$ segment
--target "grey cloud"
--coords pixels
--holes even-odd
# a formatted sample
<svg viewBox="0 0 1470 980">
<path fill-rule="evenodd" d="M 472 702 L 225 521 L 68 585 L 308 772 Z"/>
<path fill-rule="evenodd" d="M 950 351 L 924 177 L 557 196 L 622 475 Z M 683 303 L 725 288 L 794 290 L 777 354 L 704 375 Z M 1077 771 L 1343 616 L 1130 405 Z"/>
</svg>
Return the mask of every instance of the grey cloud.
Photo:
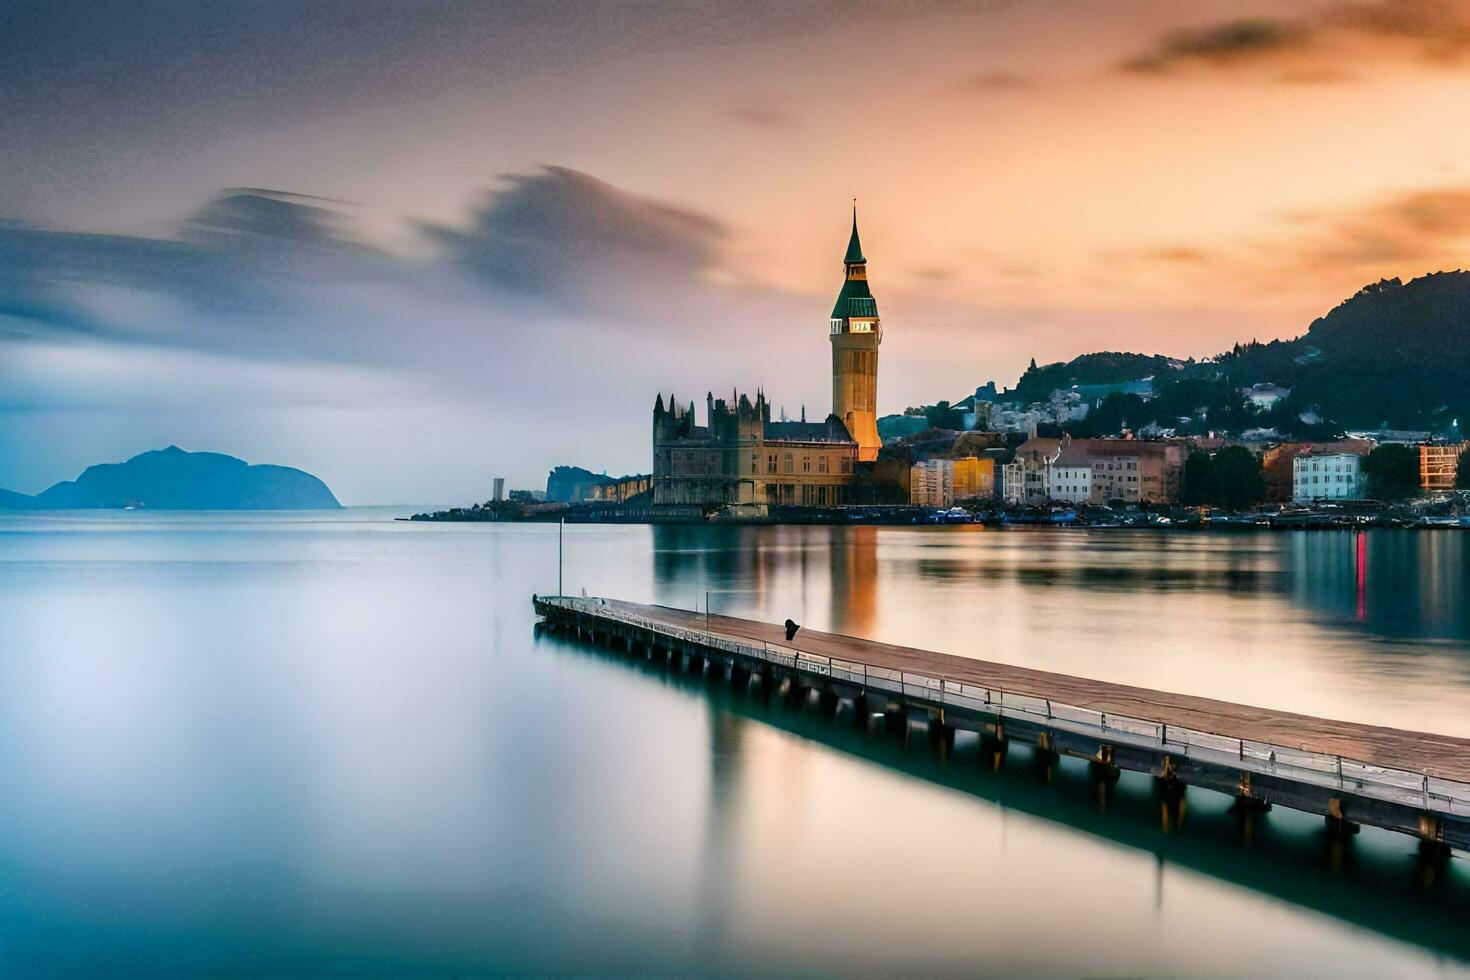
<svg viewBox="0 0 1470 980">
<path fill-rule="evenodd" d="M 962 80 L 956 87 L 961 91 L 978 92 L 995 92 L 1020 91 L 1032 88 L 1035 84 L 1034 80 L 1028 76 L 1015 72 L 1000 70 L 988 70 L 976 73 Z"/>
<path fill-rule="evenodd" d="M 287 192 L 260 188 L 235 188 L 225 190 L 185 221 L 182 232 L 184 238 L 204 244 L 228 248 L 252 248 L 260 244 L 271 246 L 285 242 L 317 248 L 358 248 L 362 247 L 348 229 L 345 216 L 334 207 L 340 202 Z"/>
<path fill-rule="evenodd" d="M 754 127 L 768 129 L 784 129 L 793 126 L 794 120 L 790 114 L 780 107 L 775 99 L 753 97 L 749 97 L 727 108 L 726 113 L 731 119 Z"/>
<path fill-rule="evenodd" d="M 1149 49 L 1126 58 L 1117 66 L 1127 73 L 1160 75 L 1189 67 L 1220 70 L 1257 66 L 1282 69 L 1268 80 L 1288 84 L 1324 84 L 1353 81 L 1360 77 L 1351 67 L 1362 62 L 1416 62 L 1453 67 L 1470 55 L 1470 21 L 1465 4 L 1454 0 L 1383 0 L 1379 2 L 1343 3 L 1327 6 L 1313 16 L 1298 19 L 1276 18 L 1239 19 L 1171 32 L 1159 37 Z"/>
<path fill-rule="evenodd" d="M 579 305 L 616 298 L 630 287 L 687 286 L 714 264 L 725 229 L 713 218 L 660 201 L 626 192 L 581 172 L 550 165 L 531 175 L 506 175 L 503 188 L 491 194 L 463 228 L 425 224 L 424 229 L 456 263 L 497 287 Z"/>
<path fill-rule="evenodd" d="M 1216 65 L 1227 65 L 1303 47 L 1311 40 L 1311 30 L 1305 25 L 1294 22 L 1263 19 L 1242 19 L 1202 27 L 1171 32 L 1161 37 L 1149 51 L 1126 59 L 1120 66 L 1124 70 L 1137 73 L 1163 72 L 1182 64 L 1200 62 Z"/>
</svg>

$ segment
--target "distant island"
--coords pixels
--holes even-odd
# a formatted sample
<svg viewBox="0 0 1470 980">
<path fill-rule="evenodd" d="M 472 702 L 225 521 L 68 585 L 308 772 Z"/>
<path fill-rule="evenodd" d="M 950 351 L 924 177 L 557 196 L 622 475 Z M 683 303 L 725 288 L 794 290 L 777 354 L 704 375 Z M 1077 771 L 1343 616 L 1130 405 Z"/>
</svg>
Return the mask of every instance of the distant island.
<svg viewBox="0 0 1470 980">
<path fill-rule="evenodd" d="M 171 445 L 165 449 L 145 452 L 122 463 L 90 465 L 75 481 L 63 481 L 34 496 L 0 489 L 0 509 L 16 510 L 122 508 L 174 510 L 335 509 L 342 505 L 319 478 L 298 469 L 273 465 L 252 465 L 229 455 L 204 452 L 187 452 Z"/>
</svg>

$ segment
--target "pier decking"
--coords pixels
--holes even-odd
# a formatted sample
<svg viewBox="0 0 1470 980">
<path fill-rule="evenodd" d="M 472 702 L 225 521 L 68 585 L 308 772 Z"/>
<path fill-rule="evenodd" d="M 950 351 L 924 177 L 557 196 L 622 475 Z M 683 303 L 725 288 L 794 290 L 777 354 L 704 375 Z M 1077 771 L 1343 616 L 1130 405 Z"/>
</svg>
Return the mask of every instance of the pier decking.
<svg viewBox="0 0 1470 980">
<path fill-rule="evenodd" d="M 857 712 L 919 719 L 941 736 L 952 737 L 955 729 L 975 732 L 999 746 L 1012 737 L 1032 743 L 1043 756 L 1062 754 L 1086 758 L 1104 779 L 1122 769 L 1152 773 L 1167 790 L 1193 784 L 1233 794 L 1244 808 L 1268 809 L 1272 802 L 1326 816 L 1330 830 L 1350 833 L 1359 822 L 1413 835 L 1430 847 L 1470 849 L 1470 739 L 1351 723 L 1106 682 L 805 629 L 789 642 L 781 625 L 602 598 L 535 597 L 536 611 L 551 623 L 597 639 L 621 641 L 627 649 L 691 658 L 703 669 L 720 666 L 733 681 L 755 678 L 814 691 L 831 703 L 848 700 Z"/>
</svg>

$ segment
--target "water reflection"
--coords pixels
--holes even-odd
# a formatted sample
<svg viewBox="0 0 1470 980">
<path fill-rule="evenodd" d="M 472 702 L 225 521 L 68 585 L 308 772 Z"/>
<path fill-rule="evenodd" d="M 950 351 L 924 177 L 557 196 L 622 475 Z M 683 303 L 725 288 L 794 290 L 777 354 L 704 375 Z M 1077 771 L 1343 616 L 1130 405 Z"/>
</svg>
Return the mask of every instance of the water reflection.
<svg viewBox="0 0 1470 980">
<path fill-rule="evenodd" d="M 1182 533 L 1038 529 L 778 527 L 716 528 L 665 526 L 652 528 L 656 598 L 671 605 L 698 605 L 703 589 L 716 589 L 715 610 L 779 621 L 789 616 L 817 628 L 1145 686 L 1354 720 L 1470 736 L 1470 601 L 1465 568 L 1470 561 L 1470 535 L 1395 531 Z"/>
<path fill-rule="evenodd" d="M 1470 935 L 1461 926 L 1470 902 L 1470 884 L 1462 869 L 1437 867 L 1420 860 L 1410 839 L 1369 828 L 1355 839 L 1329 836 L 1320 819 L 1280 808 L 1267 814 L 1236 810 L 1228 796 L 1196 789 L 1170 791 L 1142 774 L 1125 773 L 1117 780 L 1101 780 L 1085 761 L 1068 758 L 1040 760 L 1027 745 L 1002 746 L 965 733 L 953 748 L 918 731 L 884 732 L 882 724 L 860 724 L 844 710 L 831 714 L 813 698 L 797 702 L 725 684 L 720 673 L 692 676 L 681 669 L 555 634 L 542 641 L 565 655 L 605 658 L 709 700 L 711 767 L 709 834 L 720 843 L 706 850 L 702 915 L 712 947 L 734 905 L 729 892 L 744 860 L 755 858 L 738 850 L 748 812 L 733 802 L 760 796 L 745 784 L 753 778 L 743 756 L 750 750 L 748 724 L 755 722 L 834 749 L 905 777 L 962 793 L 1004 821 L 1006 812 L 1054 824 L 1149 855 L 1152 867 L 1150 904 L 1162 912 L 1173 900 L 1167 882 L 1181 871 L 1202 874 L 1470 963 Z M 938 884 L 934 872 L 964 876 L 967 869 L 941 864 L 891 869 L 892 876 Z M 968 891 L 962 882 L 945 882 L 950 900 Z M 783 770 L 783 780 L 802 780 L 800 765 Z M 1196 903 L 1183 898 L 1190 914 L 1208 913 Z M 915 861 L 929 849 L 915 838 Z M 851 836 L 832 828 L 851 845 Z M 1054 869 L 1035 869 L 1048 878 Z"/>
<path fill-rule="evenodd" d="M 1067 759 L 1052 767 L 1050 784 L 1024 749 L 861 733 L 845 716 L 754 700 L 555 638 L 535 642 L 528 596 L 558 582 L 555 526 L 417 525 L 327 517 L 130 515 L 0 522 L 0 975 L 381 972 L 409 974 L 560 973 L 1442 974 L 1460 969 L 1463 943 L 1447 908 L 1465 909 L 1462 863 L 1422 891 L 1408 840 L 1366 831 L 1335 855 L 1319 821 L 1278 809 L 1255 824 L 1250 847 L 1222 797 L 1190 793 L 1177 807 L 1131 776 L 1102 787 Z M 716 609 L 1165 688 L 1470 735 L 1461 543 L 1367 538 L 1361 622 L 1353 550 L 1328 535 L 1145 535 L 909 528 L 576 526 L 565 529 L 568 588 L 691 607 L 713 589 Z"/>
<path fill-rule="evenodd" d="M 1373 531 L 1365 533 L 1329 532 L 1289 535 L 1292 598 L 1321 615 L 1323 621 L 1338 625 L 1354 623 L 1371 635 L 1391 639 L 1470 641 L 1470 584 L 1465 575 L 1470 556 L 1470 535 L 1454 532 Z"/>
</svg>

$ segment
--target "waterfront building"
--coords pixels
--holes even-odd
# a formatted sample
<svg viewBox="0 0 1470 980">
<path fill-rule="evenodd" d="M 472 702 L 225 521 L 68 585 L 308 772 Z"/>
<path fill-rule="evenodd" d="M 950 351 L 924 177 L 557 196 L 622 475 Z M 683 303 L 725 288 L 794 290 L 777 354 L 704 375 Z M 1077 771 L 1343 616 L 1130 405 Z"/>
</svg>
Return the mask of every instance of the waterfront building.
<svg viewBox="0 0 1470 980">
<path fill-rule="evenodd" d="M 1084 456 L 1063 450 L 1048 468 L 1049 484 L 1049 498 L 1055 502 L 1078 504 L 1088 503 L 1093 495 L 1094 463 Z"/>
<path fill-rule="evenodd" d="M 1064 439 L 1032 438 L 1017 448 L 1016 458 L 1025 464 L 1025 503 L 1036 504 L 1059 499 L 1072 503 L 1071 494 L 1058 498 L 1053 489 L 1060 484 L 1047 473 L 1061 454 L 1076 466 L 1089 466 L 1089 502 L 1168 503 L 1176 499 L 1183 465 L 1184 445 L 1177 441 L 1151 441 L 1131 439 Z"/>
<path fill-rule="evenodd" d="M 1000 468 L 998 495 L 1005 505 L 1012 506 L 1022 506 L 1025 502 L 1025 464 L 1016 458 L 1011 461 L 1002 464 Z"/>
<path fill-rule="evenodd" d="M 696 426 L 694 403 L 685 406 L 671 396 L 669 408 L 658 395 L 653 412 L 653 501 L 656 506 L 687 508 L 696 513 L 725 509 L 736 515 L 759 516 L 770 505 L 832 506 L 846 503 L 859 447 L 836 416 L 828 416 L 824 422 L 771 422 L 769 402 L 760 391 L 754 401 L 735 392 L 729 402 L 707 393 L 706 426 Z"/>
<path fill-rule="evenodd" d="M 1355 439 L 1345 439 L 1322 443 L 1292 442 L 1280 443 L 1265 450 L 1262 455 L 1262 473 L 1266 488 L 1266 500 L 1270 502 L 1284 502 L 1296 499 L 1296 481 L 1294 461 L 1304 452 L 1331 453 L 1349 453 L 1361 456 L 1371 451 L 1373 445 L 1369 440 Z"/>
<path fill-rule="evenodd" d="M 1456 479 L 1459 455 L 1466 449 L 1470 447 L 1470 443 L 1454 443 L 1452 444 L 1424 444 L 1419 447 L 1420 457 L 1420 487 L 1426 490 L 1448 490 L 1454 488 Z"/>
<path fill-rule="evenodd" d="M 953 496 L 955 500 L 963 500 L 981 498 L 989 499 L 995 497 L 995 459 L 967 456 L 953 460 Z"/>
<path fill-rule="evenodd" d="M 1018 447 L 1013 460 L 1020 465 L 1020 489 L 1017 502 L 1028 505 L 1041 505 L 1049 499 L 1048 468 L 1061 452 L 1063 440 L 1054 438 L 1032 437 Z"/>
<path fill-rule="evenodd" d="M 1309 448 L 1293 459 L 1294 486 L 1293 501 L 1301 503 L 1323 500 L 1354 500 L 1364 498 L 1364 482 L 1361 470 L 1361 456 L 1351 452 L 1325 452 Z"/>
<path fill-rule="evenodd" d="M 851 234 L 844 260 L 844 280 L 830 317 L 829 326 L 832 353 L 833 415 L 840 420 L 859 447 L 858 460 L 865 462 L 876 461 L 881 444 L 877 431 L 876 394 L 879 346 L 882 340 L 882 326 L 868 282 L 866 263 L 859 237 L 854 206 Z"/>
<path fill-rule="evenodd" d="M 945 459 L 930 459 L 913 464 L 910 470 L 910 503 L 920 506 L 948 508 L 953 505 L 955 498 L 955 479 L 956 461 Z"/>
<path fill-rule="evenodd" d="M 696 424 L 694 404 L 658 396 L 653 411 L 653 500 L 654 506 L 700 514 L 723 512 L 731 516 L 760 516 L 772 505 L 825 506 L 886 501 L 901 493 L 907 465 L 892 473 L 877 461 L 881 443 L 877 430 L 876 395 L 877 363 L 883 328 L 867 279 L 867 262 L 860 243 L 855 212 L 844 261 L 844 280 L 829 320 L 833 401 L 832 413 L 819 422 L 772 420 L 770 402 L 760 390 L 753 401 L 735 391 L 728 402 L 707 392 L 705 425 Z"/>
<path fill-rule="evenodd" d="M 1083 439 L 1070 441 L 1067 447 L 1070 453 L 1091 463 L 1093 472 L 1094 503 L 1120 501 L 1127 503 L 1169 503 L 1177 498 L 1185 451 L 1182 443 L 1175 441 L 1150 441 L 1131 439 Z"/>
</svg>

